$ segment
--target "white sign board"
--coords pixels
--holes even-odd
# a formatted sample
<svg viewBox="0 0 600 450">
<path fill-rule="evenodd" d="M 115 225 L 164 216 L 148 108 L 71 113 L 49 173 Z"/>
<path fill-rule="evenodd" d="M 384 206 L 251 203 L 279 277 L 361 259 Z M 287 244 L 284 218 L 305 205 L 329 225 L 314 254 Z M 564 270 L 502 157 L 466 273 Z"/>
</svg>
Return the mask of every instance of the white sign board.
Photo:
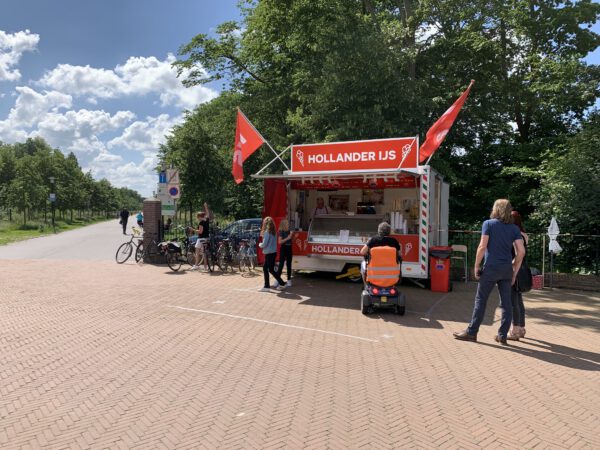
<svg viewBox="0 0 600 450">
<path fill-rule="evenodd" d="M 176 169 L 167 169 L 167 183 L 173 185 L 177 185 L 180 183 L 179 180 L 179 171 Z"/>
<path fill-rule="evenodd" d="M 165 183 L 158 183 L 157 197 L 161 202 L 161 214 L 164 216 L 174 216 L 176 212 L 176 199 L 172 198 L 168 191 L 168 185 Z"/>
</svg>

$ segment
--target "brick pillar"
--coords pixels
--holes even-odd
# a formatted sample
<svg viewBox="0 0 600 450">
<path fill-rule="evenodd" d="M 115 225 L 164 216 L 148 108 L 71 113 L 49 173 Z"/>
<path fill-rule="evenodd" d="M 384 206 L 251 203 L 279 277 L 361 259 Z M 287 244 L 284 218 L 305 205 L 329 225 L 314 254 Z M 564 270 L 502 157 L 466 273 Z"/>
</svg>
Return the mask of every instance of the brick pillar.
<svg viewBox="0 0 600 450">
<path fill-rule="evenodd" d="M 149 248 L 156 245 L 153 241 L 159 242 L 160 234 L 161 208 L 161 204 L 160 200 L 154 198 L 150 198 L 143 201 L 144 226 L 144 247 Z M 143 261 L 147 263 L 164 263 L 162 255 L 156 254 L 153 249 L 152 253 Z"/>
</svg>

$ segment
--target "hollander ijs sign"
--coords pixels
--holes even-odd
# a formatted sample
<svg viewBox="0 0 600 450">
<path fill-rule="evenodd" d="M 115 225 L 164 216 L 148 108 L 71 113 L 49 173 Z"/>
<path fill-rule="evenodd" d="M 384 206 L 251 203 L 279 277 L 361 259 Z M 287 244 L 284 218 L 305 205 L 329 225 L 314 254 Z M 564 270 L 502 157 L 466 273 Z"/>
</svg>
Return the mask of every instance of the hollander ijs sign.
<svg viewBox="0 0 600 450">
<path fill-rule="evenodd" d="M 352 172 L 396 170 L 400 168 L 416 168 L 418 159 L 418 146 L 416 137 L 400 138 L 316 144 L 292 145 L 292 173 L 300 173 Z"/>
</svg>

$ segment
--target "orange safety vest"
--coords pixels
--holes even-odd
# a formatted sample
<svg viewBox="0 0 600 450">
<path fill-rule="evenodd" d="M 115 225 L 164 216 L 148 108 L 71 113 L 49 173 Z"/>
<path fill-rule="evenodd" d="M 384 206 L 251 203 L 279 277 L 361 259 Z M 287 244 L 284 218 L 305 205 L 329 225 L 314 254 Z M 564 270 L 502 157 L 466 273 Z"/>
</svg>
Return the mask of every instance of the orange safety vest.
<svg viewBox="0 0 600 450">
<path fill-rule="evenodd" d="M 401 273 L 400 266 L 397 261 L 397 251 L 394 247 L 384 246 L 370 248 L 370 260 L 367 266 L 367 281 L 372 284 L 381 287 L 389 287 L 394 285 L 399 281 Z"/>
</svg>

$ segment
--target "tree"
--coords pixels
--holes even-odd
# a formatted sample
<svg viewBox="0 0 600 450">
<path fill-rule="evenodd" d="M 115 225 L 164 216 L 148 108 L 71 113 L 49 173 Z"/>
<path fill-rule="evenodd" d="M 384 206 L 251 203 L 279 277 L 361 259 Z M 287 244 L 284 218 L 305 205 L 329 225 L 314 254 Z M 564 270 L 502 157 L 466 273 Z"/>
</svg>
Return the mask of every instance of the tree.
<svg viewBox="0 0 600 450">
<path fill-rule="evenodd" d="M 600 235 L 600 162 L 597 157 L 600 146 L 600 112 L 596 111 L 586 118 L 579 133 L 567 139 L 565 143 L 548 151 L 548 156 L 541 171 L 541 187 L 531 197 L 536 211 L 532 218 L 541 227 L 548 226 L 552 216 L 556 217 L 563 233 Z M 598 243 L 590 239 L 581 239 L 576 247 L 566 248 L 560 259 L 564 266 L 571 267 L 593 268 L 597 275 L 600 268 L 598 258 Z"/>
<path fill-rule="evenodd" d="M 241 23 L 227 22 L 217 28 L 216 36 L 199 35 L 180 49 L 181 60 L 174 63 L 187 86 L 226 79 L 228 94 L 277 149 L 295 143 L 386 137 L 423 134 L 465 88 L 471 78 L 477 81 L 456 125 L 431 163 L 452 183 L 451 218 L 454 227 L 471 226 L 482 219 L 495 198 L 508 196 L 526 216 L 534 207 L 529 198 L 541 186 L 539 169 L 547 156 L 546 149 L 561 145 L 578 130 L 581 121 L 600 93 L 598 66 L 585 64 L 581 59 L 599 46 L 600 37 L 588 28 L 600 18 L 600 5 L 587 0 L 565 2 L 521 0 L 506 2 L 483 0 L 464 1 L 454 0 L 298 0 L 291 2 L 266 0 L 246 3 Z M 232 142 L 233 118 L 227 126 L 220 124 L 210 136 L 223 154 L 223 164 L 228 165 Z M 207 111 L 220 111 L 219 118 L 234 114 L 221 98 L 198 108 L 190 118 Z M 202 126 L 209 131 L 212 119 L 203 115 Z"/>
<path fill-rule="evenodd" d="M 9 183 L 7 199 L 9 204 L 23 214 L 23 225 L 27 225 L 27 214 L 29 210 L 41 204 L 45 199 L 46 191 L 39 182 L 39 173 L 36 169 L 35 160 L 33 156 L 27 154 L 17 161 L 15 178 Z"/>
</svg>

